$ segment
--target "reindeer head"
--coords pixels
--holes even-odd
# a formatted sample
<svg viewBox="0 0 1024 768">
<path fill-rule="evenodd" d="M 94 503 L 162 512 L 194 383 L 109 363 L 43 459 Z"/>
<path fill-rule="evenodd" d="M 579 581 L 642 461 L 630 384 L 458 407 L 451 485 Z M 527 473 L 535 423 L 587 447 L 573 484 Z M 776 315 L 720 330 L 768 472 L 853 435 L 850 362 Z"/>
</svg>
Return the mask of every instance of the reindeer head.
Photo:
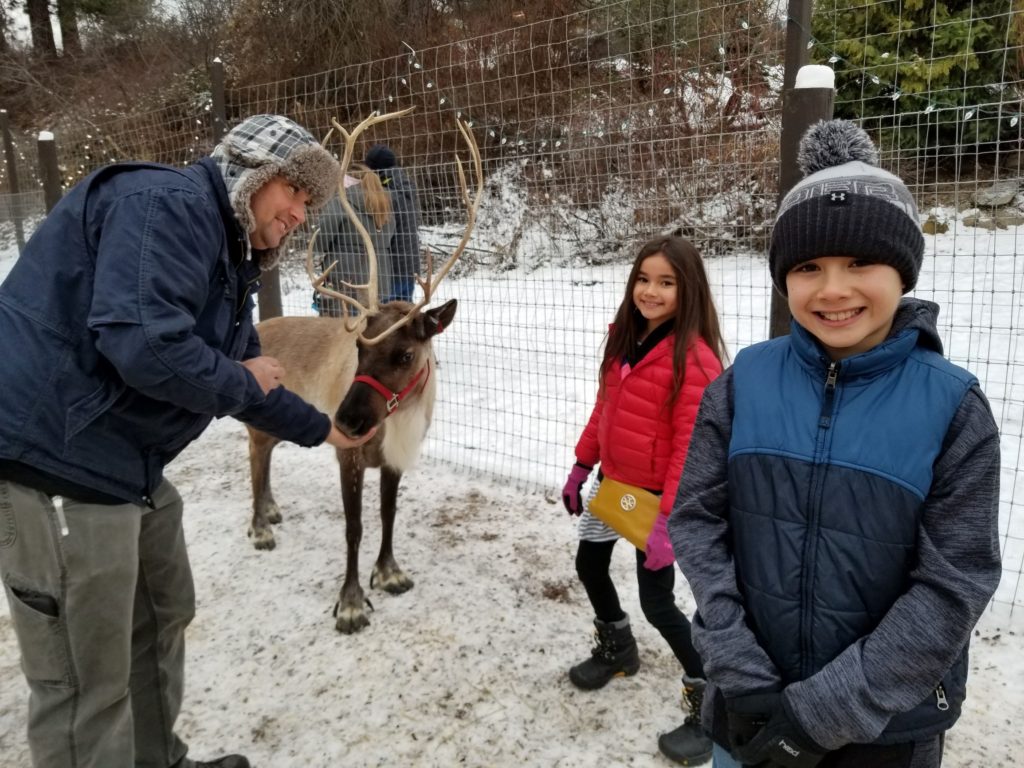
<svg viewBox="0 0 1024 768">
<path fill-rule="evenodd" d="M 407 302 L 392 302 L 385 305 L 376 314 L 369 316 L 363 335 L 373 340 L 386 330 L 394 328 L 399 320 L 410 319 L 376 345 L 358 341 L 358 364 L 354 381 L 335 414 L 335 422 L 340 430 L 351 438 L 359 437 L 403 407 L 405 400 L 414 401 L 427 390 L 434 368 L 432 338 L 450 325 L 456 312 L 457 300 L 453 299 L 438 307 L 422 312 Z"/>
</svg>

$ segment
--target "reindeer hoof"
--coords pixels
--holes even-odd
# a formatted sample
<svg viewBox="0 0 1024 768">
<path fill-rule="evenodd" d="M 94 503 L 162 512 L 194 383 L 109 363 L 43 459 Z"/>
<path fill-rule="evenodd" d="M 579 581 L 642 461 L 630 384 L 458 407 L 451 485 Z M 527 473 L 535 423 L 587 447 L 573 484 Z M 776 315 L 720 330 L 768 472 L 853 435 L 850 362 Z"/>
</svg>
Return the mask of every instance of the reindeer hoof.
<svg viewBox="0 0 1024 768">
<path fill-rule="evenodd" d="M 382 584 L 382 588 L 390 594 L 401 594 L 410 590 L 414 585 L 414 581 L 402 574 L 401 573 L 402 579 Z"/>
<path fill-rule="evenodd" d="M 276 546 L 276 541 L 272 530 L 267 528 L 263 529 L 249 529 L 249 535 L 253 540 L 254 547 L 258 550 L 273 550 Z"/>
<path fill-rule="evenodd" d="M 265 519 L 272 524 L 279 524 L 282 520 L 280 509 L 276 503 L 271 503 L 266 506 Z"/>
<path fill-rule="evenodd" d="M 411 589 L 414 585 L 413 580 L 404 573 L 401 569 L 396 566 L 388 569 L 375 565 L 371 575 L 370 584 L 371 588 L 376 586 L 391 594 L 401 594 Z"/>
<path fill-rule="evenodd" d="M 337 604 L 335 608 L 336 624 L 335 622 L 336 630 L 344 634 L 352 634 L 369 625 L 369 620 L 362 608 L 349 606 L 343 607 Z"/>
</svg>

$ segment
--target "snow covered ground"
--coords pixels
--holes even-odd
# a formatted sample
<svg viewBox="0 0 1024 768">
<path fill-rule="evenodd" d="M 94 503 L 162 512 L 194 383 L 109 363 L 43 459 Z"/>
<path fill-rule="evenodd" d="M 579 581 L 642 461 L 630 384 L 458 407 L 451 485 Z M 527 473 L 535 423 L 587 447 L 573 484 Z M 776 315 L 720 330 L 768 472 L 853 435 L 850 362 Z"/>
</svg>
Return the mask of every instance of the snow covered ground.
<svg viewBox="0 0 1024 768">
<path fill-rule="evenodd" d="M 632 554 L 620 543 L 612 565 L 627 611 L 635 617 L 643 664 L 639 674 L 592 693 L 577 692 L 568 681 L 565 670 L 588 652 L 590 618 L 585 594 L 574 577 L 575 528 L 551 494 L 523 494 L 509 487 L 452 473 L 443 465 L 424 460 L 403 482 L 396 553 L 417 586 L 402 596 L 368 592 L 375 608 L 368 629 L 348 637 L 335 632 L 331 613 L 344 569 L 344 543 L 333 452 L 282 445 L 275 455 L 275 489 L 285 516 L 274 552 L 256 552 L 246 539 L 248 505 L 245 432 L 236 422 L 219 421 L 177 461 L 170 475 L 187 501 L 186 526 L 198 595 L 198 615 L 190 629 L 187 696 L 179 728 L 198 758 L 230 749 L 244 751 L 259 768 L 351 766 L 669 766 L 657 752 L 656 735 L 679 724 L 679 666 L 655 631 L 644 622 L 635 595 Z M 990 611 L 973 643 L 969 697 L 964 716 L 948 739 L 948 766 L 974 768 L 1019 766 L 1024 744 L 1019 725 L 1024 705 L 1024 616 L 1017 610 L 1011 622 Z M 5 603 L 0 610 L 0 765 L 11 768 L 29 765 L 23 736 L 25 691 Z M 379 519 L 368 513 L 364 524 L 363 587 L 379 540 Z M 688 613 L 694 607 L 687 589 L 677 588 L 678 600 Z M 368 483 L 367 510 L 376 504 L 376 484 Z"/>
<path fill-rule="evenodd" d="M 656 736 L 679 723 L 679 666 L 654 630 L 644 623 L 635 592 L 632 553 L 620 543 L 612 567 L 627 611 L 634 617 L 643 663 L 640 673 L 592 694 L 576 691 L 565 671 L 590 650 L 590 611 L 574 573 L 575 527 L 562 509 L 543 461 L 529 483 L 548 489 L 530 493 L 440 461 L 452 444 L 432 438 L 419 465 L 405 477 L 400 495 L 396 556 L 417 586 L 399 597 L 371 590 L 371 626 L 351 637 L 336 633 L 331 613 L 344 571 L 344 530 L 333 451 L 283 445 L 275 452 L 274 483 L 285 521 L 276 528 L 277 550 L 257 553 L 246 537 L 249 509 L 246 434 L 238 422 L 219 420 L 173 464 L 168 474 L 186 500 L 186 531 L 197 586 L 198 613 L 189 631 L 187 696 L 178 729 L 199 758 L 234 750 L 246 753 L 258 768 L 353 766 L 669 766 L 657 751 Z M 1001 398 L 997 415 L 1004 430 L 1003 530 L 1019 525 L 1024 492 L 1004 454 L 1020 450 L 1020 339 L 1020 298 L 1024 280 L 1014 257 L 1017 239 L 959 231 L 959 238 L 929 238 L 930 259 L 917 294 L 950 304 L 944 315 L 951 356 L 979 370 L 991 394 Z M 1024 611 L 998 603 L 985 614 L 972 645 L 969 697 L 962 719 L 948 737 L 946 765 L 956 768 L 1006 768 L 1024 763 L 1020 719 L 1024 704 Z M 472 369 L 470 334 L 494 332 L 494 327 L 459 321 L 486 316 L 486 297 L 514 290 L 513 280 L 476 274 L 472 291 L 453 280 L 444 289 L 461 300 L 455 327 L 437 340 L 444 397 L 437 414 L 436 435 L 451 434 L 447 413 L 473 410 L 475 400 L 456 394 L 461 377 Z M 759 260 L 729 259 L 711 267 L 719 302 L 738 316 L 727 329 L 733 353 L 764 329 L 767 271 Z M 26 692 L 6 602 L 0 600 L 0 768 L 21 768 L 30 764 L 24 737 Z M 553 434 L 566 433 L 564 449 L 549 449 L 567 462 L 593 393 L 589 384 L 577 395 L 564 393 Z M 537 307 L 522 306 L 528 296 L 513 297 L 525 317 L 561 321 L 545 314 L 554 302 L 581 311 L 561 282 L 565 274 L 556 269 L 530 275 L 559 289 L 537 293 Z M 375 475 L 368 479 L 362 562 L 364 588 L 380 537 Z M 509 403 L 507 434 L 533 435 L 546 416 L 531 404 Z M 609 320 L 627 271 L 621 265 L 597 276 L 611 287 L 609 306 L 582 319 L 587 328 L 600 329 Z M 528 382 L 490 382 L 517 392 L 544 385 L 537 377 Z M 1005 598 L 1013 599 L 1020 567 L 1004 575 Z M 680 576 L 676 599 L 690 613 L 694 603 Z M 462 445 L 486 448 L 486 437 Z"/>
</svg>

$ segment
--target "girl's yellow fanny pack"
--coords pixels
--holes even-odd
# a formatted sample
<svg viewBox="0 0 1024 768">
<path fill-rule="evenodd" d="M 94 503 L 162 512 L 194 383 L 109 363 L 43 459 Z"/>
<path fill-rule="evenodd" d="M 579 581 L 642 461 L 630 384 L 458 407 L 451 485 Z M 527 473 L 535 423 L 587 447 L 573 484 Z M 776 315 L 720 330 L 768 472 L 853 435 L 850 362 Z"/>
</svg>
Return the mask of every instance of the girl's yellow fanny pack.
<svg viewBox="0 0 1024 768">
<path fill-rule="evenodd" d="M 591 513 L 633 544 L 637 548 L 645 551 L 648 538 L 660 511 L 660 500 L 658 496 L 645 489 L 619 482 L 606 476 L 601 479 L 596 495 L 589 501 L 588 508 Z"/>
</svg>

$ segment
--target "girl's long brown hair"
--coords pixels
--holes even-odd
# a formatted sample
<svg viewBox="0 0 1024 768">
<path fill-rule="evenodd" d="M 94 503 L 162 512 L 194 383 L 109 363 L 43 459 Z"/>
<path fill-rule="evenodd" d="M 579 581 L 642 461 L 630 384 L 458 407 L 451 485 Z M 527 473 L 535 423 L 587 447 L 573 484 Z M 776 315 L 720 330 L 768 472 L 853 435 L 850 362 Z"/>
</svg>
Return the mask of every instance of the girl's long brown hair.
<svg viewBox="0 0 1024 768">
<path fill-rule="evenodd" d="M 687 351 L 697 336 L 705 341 L 722 364 L 727 359 L 727 353 L 720 329 L 720 324 L 701 256 L 691 242 L 679 236 L 671 235 L 652 239 L 641 248 L 633 264 L 627 283 L 623 300 L 616 313 L 613 327 L 609 334 L 600 371 L 601 389 L 603 390 L 605 377 L 615 363 L 623 359 L 629 351 L 635 349 L 646 328 L 646 321 L 633 301 L 633 292 L 643 260 L 655 254 L 661 254 L 670 264 L 677 281 L 677 308 L 673 323 L 674 344 L 673 363 L 674 382 L 669 401 L 670 406 L 674 403 L 684 380 Z"/>
<path fill-rule="evenodd" d="M 392 214 L 392 208 L 390 194 L 384 188 L 377 173 L 368 167 L 360 163 L 353 163 L 347 171 L 348 175 L 360 180 L 360 184 L 363 192 L 366 209 L 373 219 L 375 227 L 379 232 L 389 221 Z"/>
</svg>

